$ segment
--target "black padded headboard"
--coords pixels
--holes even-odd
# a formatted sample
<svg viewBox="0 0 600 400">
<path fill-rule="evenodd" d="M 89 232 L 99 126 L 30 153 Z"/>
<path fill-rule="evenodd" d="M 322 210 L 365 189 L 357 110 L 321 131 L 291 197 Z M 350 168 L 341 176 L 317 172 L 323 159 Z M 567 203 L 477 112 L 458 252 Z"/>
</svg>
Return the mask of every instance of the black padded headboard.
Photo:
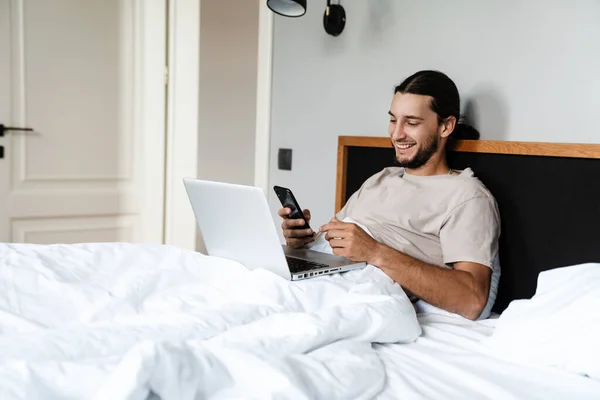
<svg viewBox="0 0 600 400">
<path fill-rule="evenodd" d="M 594 145 L 476 141 L 462 141 L 448 155 L 450 166 L 458 170 L 470 166 L 497 199 L 501 217 L 500 259 L 502 270 L 494 311 L 501 313 L 513 299 L 529 298 L 535 293 L 539 272 L 554 268 L 588 262 L 600 262 L 600 145 Z M 389 138 L 354 137 L 339 137 L 336 211 L 340 209 L 347 200 L 369 176 L 394 163 L 394 153 Z"/>
</svg>

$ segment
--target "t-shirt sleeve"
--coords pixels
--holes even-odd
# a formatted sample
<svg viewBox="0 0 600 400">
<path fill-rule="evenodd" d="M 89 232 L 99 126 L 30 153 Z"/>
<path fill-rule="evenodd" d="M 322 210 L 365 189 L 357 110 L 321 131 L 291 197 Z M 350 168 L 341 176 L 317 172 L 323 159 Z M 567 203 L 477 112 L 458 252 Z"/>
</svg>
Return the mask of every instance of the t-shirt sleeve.
<svg viewBox="0 0 600 400">
<path fill-rule="evenodd" d="M 340 211 L 336 213 L 335 218 L 341 221 L 345 218 L 346 218 L 348 213 L 348 209 L 349 207 L 347 202 Z"/>
<path fill-rule="evenodd" d="M 472 262 L 484 265 L 493 269 L 493 261 L 498 251 L 498 241 L 500 234 L 500 217 L 496 202 L 493 197 L 477 197 L 464 202 L 450 211 L 440 231 L 440 240 L 445 264 L 452 264 L 458 262 Z"/>
<path fill-rule="evenodd" d="M 341 221 L 352 214 L 352 209 L 364 188 L 372 184 L 373 181 L 378 179 L 379 177 L 385 170 L 377 173 L 368 178 L 360 187 L 357 191 L 356 191 L 350 196 L 345 204 L 340 211 L 336 213 L 335 218 Z"/>
<path fill-rule="evenodd" d="M 342 208 L 335 216 L 339 221 L 341 221 L 347 217 L 351 212 L 352 207 L 354 202 L 357 195 L 356 191 L 348 200 Z"/>
</svg>

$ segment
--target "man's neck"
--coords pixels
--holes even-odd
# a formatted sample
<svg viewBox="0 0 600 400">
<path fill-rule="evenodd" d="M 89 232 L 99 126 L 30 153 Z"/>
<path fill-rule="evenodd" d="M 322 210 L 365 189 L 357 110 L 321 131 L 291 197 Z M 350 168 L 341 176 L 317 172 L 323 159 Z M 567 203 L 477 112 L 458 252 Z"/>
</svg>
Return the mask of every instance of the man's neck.
<svg viewBox="0 0 600 400">
<path fill-rule="evenodd" d="M 450 170 L 447 164 L 445 157 L 433 156 L 427 163 L 418 168 L 412 169 L 405 168 L 405 172 L 408 174 L 418 176 L 428 176 L 441 175 L 448 174 Z"/>
</svg>

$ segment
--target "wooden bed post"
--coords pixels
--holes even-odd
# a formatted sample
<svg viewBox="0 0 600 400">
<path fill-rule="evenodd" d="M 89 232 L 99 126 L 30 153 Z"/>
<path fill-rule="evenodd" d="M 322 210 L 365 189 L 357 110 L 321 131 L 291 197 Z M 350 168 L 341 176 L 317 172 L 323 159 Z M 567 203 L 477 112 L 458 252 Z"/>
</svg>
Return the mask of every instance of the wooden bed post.
<svg viewBox="0 0 600 400">
<path fill-rule="evenodd" d="M 345 137 L 339 137 L 338 140 L 337 165 L 336 186 L 336 190 L 335 213 L 339 212 L 343 208 L 346 189 L 346 174 L 347 162 L 348 148 L 345 143 Z"/>
</svg>

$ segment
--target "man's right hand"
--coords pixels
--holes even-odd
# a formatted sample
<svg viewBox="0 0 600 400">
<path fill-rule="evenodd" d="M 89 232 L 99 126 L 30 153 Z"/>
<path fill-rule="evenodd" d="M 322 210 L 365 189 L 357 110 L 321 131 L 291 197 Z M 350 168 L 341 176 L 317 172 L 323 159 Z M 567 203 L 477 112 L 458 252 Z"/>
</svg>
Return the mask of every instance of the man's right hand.
<svg viewBox="0 0 600 400">
<path fill-rule="evenodd" d="M 284 237 L 288 246 L 294 248 L 301 248 L 310 243 L 315 241 L 317 234 L 312 229 L 302 228 L 305 224 L 303 218 L 291 219 L 288 217 L 292 210 L 288 207 L 279 209 L 278 214 L 283 220 L 282 224 L 283 234 Z M 311 217 L 310 212 L 307 208 L 303 213 L 305 218 L 309 223 Z"/>
</svg>

